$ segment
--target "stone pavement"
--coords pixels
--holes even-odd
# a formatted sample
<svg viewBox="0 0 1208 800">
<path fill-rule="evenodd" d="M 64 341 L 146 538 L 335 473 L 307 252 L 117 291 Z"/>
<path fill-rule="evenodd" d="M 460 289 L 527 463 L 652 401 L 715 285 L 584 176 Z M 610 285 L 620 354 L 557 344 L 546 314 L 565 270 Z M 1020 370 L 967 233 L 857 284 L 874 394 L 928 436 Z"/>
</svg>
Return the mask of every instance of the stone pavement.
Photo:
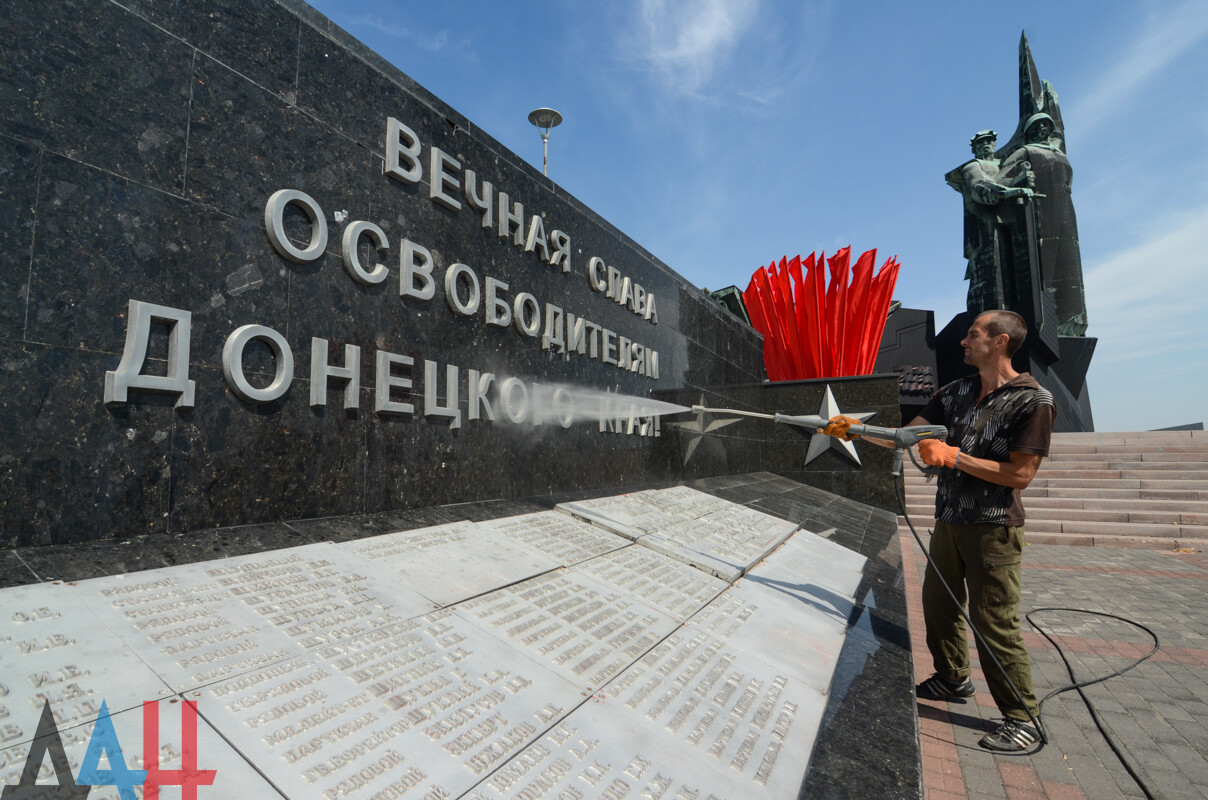
<svg viewBox="0 0 1208 800">
<path fill-rule="evenodd" d="M 1126 674 L 1084 689 L 1105 727 L 1154 796 L 1170 800 L 1208 797 L 1208 554 L 1163 550 L 1028 544 L 1024 556 L 1022 612 L 1044 607 L 1076 607 L 1123 616 L 1151 628 L 1162 644 L 1156 655 Z M 974 651 L 972 676 L 979 693 L 963 702 L 918 701 L 921 745 L 926 800 L 1042 800 L 1146 798 L 1100 733 L 1077 692 L 1064 693 L 1044 702 L 1041 715 L 1051 742 L 1026 755 L 996 755 L 977 746 L 977 740 L 999 720 Z M 1111 619 L 1067 612 L 1047 612 L 1033 616 L 1062 646 L 1080 681 L 1102 676 L 1127 666 L 1150 650 L 1151 641 L 1144 631 Z M 902 538 L 905 571 L 916 679 L 921 681 L 933 672 L 924 640 L 919 588 L 926 563 L 921 550 L 907 531 Z M 1037 698 L 1072 682 L 1057 650 L 1024 620 L 1024 634 L 1032 659 Z"/>
</svg>

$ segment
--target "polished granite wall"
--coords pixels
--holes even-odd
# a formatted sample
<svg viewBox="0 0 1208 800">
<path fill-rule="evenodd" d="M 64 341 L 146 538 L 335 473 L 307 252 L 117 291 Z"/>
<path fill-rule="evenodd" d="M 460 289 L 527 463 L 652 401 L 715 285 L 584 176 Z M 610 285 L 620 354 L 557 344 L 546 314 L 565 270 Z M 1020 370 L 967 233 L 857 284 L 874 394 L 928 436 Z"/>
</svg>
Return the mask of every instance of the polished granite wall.
<svg viewBox="0 0 1208 800">
<path fill-rule="evenodd" d="M 459 410 L 467 417 L 466 376 L 470 369 L 536 382 L 743 404 L 748 409 L 809 407 L 812 389 L 764 388 L 760 337 L 638 245 L 467 120 L 304 4 L 290 0 L 117 0 L 51 1 L 0 5 L 0 81 L 5 101 L 0 140 L 0 541 L 9 546 L 87 541 L 536 495 L 758 469 L 800 469 L 797 436 L 692 430 L 689 415 L 664 418 L 657 437 L 602 432 L 592 423 L 558 426 L 468 420 L 455 429 L 445 417 L 424 414 L 425 360 L 460 367 Z M 440 279 L 454 262 L 468 264 L 483 285 L 488 277 L 508 284 L 509 300 L 524 292 L 659 352 L 657 380 L 591 358 L 554 353 L 533 337 L 452 311 Z M 104 403 L 105 378 L 123 358 L 131 299 L 190 312 L 188 378 L 196 382 L 193 408 L 177 408 L 175 394 L 132 390 L 126 403 Z M 567 273 L 484 227 L 462 190 L 443 184 L 461 210 L 431 199 L 434 147 L 477 175 L 524 206 L 523 225 L 535 214 L 571 238 L 571 264 Z M 285 396 L 261 405 L 239 399 L 224 377 L 223 346 L 236 328 L 265 325 L 283 336 L 294 356 L 294 380 Z M 297 264 L 277 254 L 266 235 L 265 203 L 279 189 L 302 190 L 320 207 L 330 233 L 323 255 Z M 359 409 L 346 408 L 342 382 L 331 381 L 323 407 L 309 402 L 311 337 L 329 340 L 329 363 L 342 364 L 345 344 L 360 347 Z M 359 251 L 366 265 L 381 258 L 389 273 L 381 283 L 356 282 L 340 259 L 340 233 L 355 219 L 377 224 L 390 245 L 375 258 L 363 237 Z M 657 299 L 657 325 L 592 289 L 586 266 L 596 255 Z M 415 414 L 377 414 L 374 353 L 380 349 L 414 359 L 412 389 L 393 389 L 391 400 L 415 404 Z M 389 117 L 409 125 L 421 144 L 422 181 L 404 184 L 383 175 Z M 437 285 L 430 301 L 399 297 L 400 247 L 406 238 L 431 252 Z M 885 506 L 874 485 L 828 454 L 806 470 L 805 480 Z M 271 382 L 277 362 L 255 342 L 242 363 L 252 385 Z M 147 373 L 166 373 L 169 324 L 151 326 Z M 312 228 L 293 206 L 283 221 L 296 246 L 304 246 Z M 840 403 L 863 404 L 867 385 L 835 382 Z M 694 461 L 687 452 L 703 434 L 708 444 Z"/>
</svg>

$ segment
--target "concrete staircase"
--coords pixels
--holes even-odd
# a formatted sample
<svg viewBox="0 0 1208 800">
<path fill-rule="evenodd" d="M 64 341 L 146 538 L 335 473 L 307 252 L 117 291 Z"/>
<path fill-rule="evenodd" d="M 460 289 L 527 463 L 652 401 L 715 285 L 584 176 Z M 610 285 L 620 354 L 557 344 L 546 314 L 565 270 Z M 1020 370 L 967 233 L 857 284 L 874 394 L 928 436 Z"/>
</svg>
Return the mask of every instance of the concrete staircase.
<svg viewBox="0 0 1208 800">
<path fill-rule="evenodd" d="M 1024 495 L 1028 542 L 1046 544 L 1208 549 L 1208 431 L 1121 433 L 1054 433 L 1051 452 Z M 929 482 L 908 463 L 905 470 L 907 511 L 922 536 L 934 523 L 935 481 Z M 899 517 L 900 529 L 908 533 L 904 521 Z"/>
</svg>

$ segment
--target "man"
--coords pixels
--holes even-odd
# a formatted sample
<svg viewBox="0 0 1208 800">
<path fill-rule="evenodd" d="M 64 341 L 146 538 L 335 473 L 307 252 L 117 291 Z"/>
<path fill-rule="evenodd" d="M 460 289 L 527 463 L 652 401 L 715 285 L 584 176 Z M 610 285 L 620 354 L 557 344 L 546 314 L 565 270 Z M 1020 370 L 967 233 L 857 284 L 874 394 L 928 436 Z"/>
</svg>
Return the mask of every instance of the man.
<svg viewBox="0 0 1208 800">
<path fill-rule="evenodd" d="M 992 130 L 978 131 L 969 141 L 975 158 L 948 173 L 945 177 L 948 183 L 964 197 L 965 214 L 964 251 L 968 264 L 965 278 L 969 281 L 967 308 L 974 313 L 1000 307 L 1008 302 L 1014 302 L 1016 290 L 1005 218 L 999 204 L 1008 199 L 1033 196 L 1030 188 L 1005 185 L 999 182 L 1000 162 L 995 156 L 996 132 Z"/>
<path fill-rule="evenodd" d="M 1021 561 L 1024 532 L 1021 491 L 1029 485 L 1048 450 L 1055 413 L 1053 397 L 1028 374 L 1015 372 L 1010 360 L 1027 335 L 1026 322 L 1015 312 L 996 310 L 978 315 L 961 344 L 968 364 L 978 372 L 942 387 L 910 424 L 942 424 L 949 430 L 947 441 L 923 440 L 918 447 L 925 463 L 942 468 L 936 495 L 936 523 L 929 548 L 935 567 L 929 566 L 924 580 L 923 599 L 926 639 L 937 673 L 916 687 L 917 697 L 929 699 L 965 698 L 974 694 L 964 621 L 934 572 L 937 568 L 962 605 L 968 600 L 970 618 L 987 643 L 977 642 L 979 657 L 992 696 L 1005 718 L 1001 726 L 978 743 L 987 749 L 1010 752 L 1028 749 L 1040 738 L 1029 718 L 1038 712 L 1028 655 L 1022 640 L 1020 624 Z M 854 420 L 836 416 L 824 432 L 843 437 Z M 1007 672 L 1010 683 L 993 663 L 991 652 Z"/>
</svg>

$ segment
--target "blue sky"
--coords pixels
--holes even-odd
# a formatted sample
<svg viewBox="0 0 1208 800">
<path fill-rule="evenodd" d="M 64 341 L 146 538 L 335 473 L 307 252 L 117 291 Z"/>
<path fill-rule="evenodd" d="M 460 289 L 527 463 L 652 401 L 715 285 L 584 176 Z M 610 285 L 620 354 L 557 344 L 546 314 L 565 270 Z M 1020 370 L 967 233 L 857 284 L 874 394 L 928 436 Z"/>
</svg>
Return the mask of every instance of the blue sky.
<svg viewBox="0 0 1208 800">
<path fill-rule="evenodd" d="M 753 270 L 785 255 L 852 246 L 854 253 L 877 247 L 879 263 L 895 253 L 903 264 L 895 297 L 910 307 L 935 309 L 938 328 L 965 306 L 961 197 L 943 182 L 944 173 L 969 158 L 968 138 L 978 129 L 995 128 L 1005 143 L 1018 121 L 1017 52 L 1021 29 L 1026 31 L 1041 77 L 1052 82 L 1060 98 L 1074 183 L 1090 328 L 1100 342 L 1088 379 L 1097 430 L 1141 430 L 1208 420 L 1208 4 L 1205 0 L 1069 2 L 837 2 L 806 0 L 675 0 L 504 2 L 365 0 L 312 0 L 312 5 L 540 170 L 542 140 L 526 118 L 532 108 L 552 106 L 565 117 L 550 139 L 550 177 L 699 287 L 745 286 Z"/>
</svg>

